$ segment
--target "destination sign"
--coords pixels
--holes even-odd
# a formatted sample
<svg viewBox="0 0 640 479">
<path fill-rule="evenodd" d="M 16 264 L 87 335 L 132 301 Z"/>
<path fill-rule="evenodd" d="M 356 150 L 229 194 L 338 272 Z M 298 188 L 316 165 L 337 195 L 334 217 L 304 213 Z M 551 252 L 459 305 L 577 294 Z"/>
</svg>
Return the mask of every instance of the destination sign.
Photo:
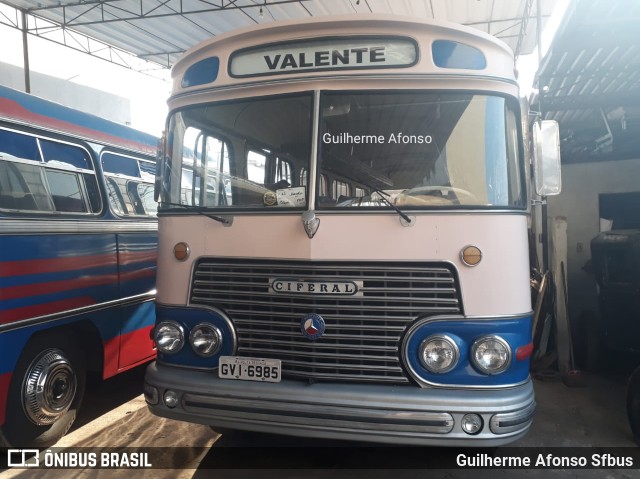
<svg viewBox="0 0 640 479">
<path fill-rule="evenodd" d="M 238 51 L 231 56 L 229 70 L 231 76 L 240 77 L 263 75 L 300 73 L 306 71 L 406 67 L 414 65 L 417 60 L 417 46 L 414 41 L 404 38 L 387 38 L 358 37 L 345 39 L 327 39 L 281 43 Z"/>
</svg>

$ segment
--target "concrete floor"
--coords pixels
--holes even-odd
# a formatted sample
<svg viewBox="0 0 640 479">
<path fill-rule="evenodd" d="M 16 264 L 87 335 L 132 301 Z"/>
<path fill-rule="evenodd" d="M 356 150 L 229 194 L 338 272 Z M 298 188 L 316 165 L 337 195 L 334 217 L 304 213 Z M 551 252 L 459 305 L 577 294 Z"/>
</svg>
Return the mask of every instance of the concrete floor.
<svg viewBox="0 0 640 479">
<path fill-rule="evenodd" d="M 327 446 L 326 442 L 253 434 L 241 434 L 219 437 L 207 427 L 156 418 L 149 413 L 140 392 L 143 370 L 139 369 L 109 381 L 86 397 L 84 410 L 73 429 L 58 445 L 93 447 L 158 447 L 169 446 L 198 447 L 202 449 L 178 449 L 172 452 L 176 461 L 191 462 L 192 468 L 181 470 L 150 470 L 133 472 L 136 478 L 223 478 L 276 477 L 280 479 L 304 477 L 329 477 L 333 479 L 360 477 L 370 479 L 382 477 L 405 478 L 439 477 L 456 478 L 536 477 L 639 478 L 640 470 L 459 470 L 425 470 L 420 467 L 447 454 L 455 454 L 459 451 L 437 448 L 421 448 L 408 451 L 398 448 L 353 449 L 354 454 L 363 456 L 349 461 L 350 467 L 367 467 L 367 455 L 375 455 L 377 469 L 343 469 L 332 461 L 330 450 L 317 448 Z M 560 381 L 535 381 L 538 409 L 531 432 L 512 447 L 630 447 L 638 451 L 627 425 L 625 403 L 625 375 L 587 375 L 585 387 L 568 388 Z M 231 469 L 222 470 L 216 465 L 228 447 L 249 445 L 258 448 L 278 446 L 309 446 L 315 449 L 285 448 L 299 469 L 278 469 L 259 470 L 251 469 L 251 450 Z M 19 478 L 102 478 L 131 477 L 131 470 L 16 470 L 0 472 L 0 479 Z M 316 453 L 330 454 L 328 458 L 308 457 Z M 311 469 L 320 465 L 331 469 Z M 469 455 L 484 450 L 470 450 Z M 386 458 L 383 462 L 378 461 L 381 454 Z"/>
</svg>

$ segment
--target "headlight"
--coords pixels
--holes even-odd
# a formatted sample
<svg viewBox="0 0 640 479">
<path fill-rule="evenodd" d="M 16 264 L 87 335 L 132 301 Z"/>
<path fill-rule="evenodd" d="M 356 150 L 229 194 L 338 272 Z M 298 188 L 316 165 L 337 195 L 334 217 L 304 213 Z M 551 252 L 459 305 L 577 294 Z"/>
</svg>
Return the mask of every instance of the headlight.
<svg viewBox="0 0 640 479">
<path fill-rule="evenodd" d="M 156 326 L 155 330 L 154 339 L 158 349 L 161 353 L 172 354 L 179 352 L 184 345 L 184 328 L 176 322 L 170 321 L 163 321 Z"/>
<path fill-rule="evenodd" d="M 419 350 L 420 360 L 423 366 L 432 373 L 445 373 L 452 370 L 457 364 L 459 357 L 459 350 L 456 344 L 450 337 L 442 335 L 434 335 L 425 339 L 421 344 Z"/>
<path fill-rule="evenodd" d="M 216 327 L 207 323 L 200 323 L 191 330 L 190 337 L 190 342 L 193 349 L 197 354 L 203 357 L 210 357 L 216 354 L 220 349 L 222 345 L 222 332 Z"/>
<path fill-rule="evenodd" d="M 503 339 L 497 336 L 487 336 L 479 339 L 474 342 L 471 349 L 471 355 L 473 364 L 480 372 L 491 375 L 500 373 L 504 371 L 509 367 L 511 359 L 511 350 L 507 342 Z"/>
</svg>

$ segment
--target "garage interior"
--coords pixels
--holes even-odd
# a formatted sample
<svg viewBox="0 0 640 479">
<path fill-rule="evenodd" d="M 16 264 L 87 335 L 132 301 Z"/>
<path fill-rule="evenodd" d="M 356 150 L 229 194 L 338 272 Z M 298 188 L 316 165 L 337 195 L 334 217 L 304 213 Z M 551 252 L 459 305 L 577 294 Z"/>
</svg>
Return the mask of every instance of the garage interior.
<svg viewBox="0 0 640 479">
<path fill-rule="evenodd" d="M 640 362 L 640 329 L 637 310 L 640 305 L 640 238 L 628 230 L 640 230 L 640 37 L 637 33 L 640 3 L 627 0 L 570 0 L 564 17 L 535 77 L 539 95 L 532 98 L 532 109 L 540 112 L 543 119 L 556 120 L 560 124 L 563 194 L 547 199 L 546 216 L 550 223 L 561 217 L 566 223 L 566 320 L 560 325 L 553 320 L 554 307 L 551 298 L 541 302 L 541 320 L 537 338 L 539 364 L 535 372 L 539 414 L 529 435 L 515 446 L 634 446 L 624 410 L 626 378 Z M 386 0 L 303 0 L 169 1 L 152 3 L 141 0 L 89 0 L 78 2 L 43 0 L 1 0 L 14 14 L 0 16 L 0 23 L 22 31 L 25 66 L 25 91 L 29 91 L 28 37 L 34 35 L 150 75 L 170 68 L 181 54 L 200 41 L 225 32 L 265 22 L 332 14 L 383 13 L 452 21 L 480 29 L 505 41 L 518 56 L 532 54 L 558 2 L 554 0 L 467 0 L 453 3 L 442 0 L 413 0 L 399 3 Z M 625 234 L 625 249 L 611 250 L 602 232 Z M 558 328 L 569 328 L 568 345 L 559 339 Z M 541 252 L 547 237 L 540 232 L 534 238 Z M 569 370 L 580 378 L 563 382 L 563 373 Z M 551 313 L 551 322 L 544 331 L 544 312 Z M 562 279 L 555 277 L 556 291 L 562 288 Z M 561 364 L 568 353 L 572 364 Z"/>
</svg>

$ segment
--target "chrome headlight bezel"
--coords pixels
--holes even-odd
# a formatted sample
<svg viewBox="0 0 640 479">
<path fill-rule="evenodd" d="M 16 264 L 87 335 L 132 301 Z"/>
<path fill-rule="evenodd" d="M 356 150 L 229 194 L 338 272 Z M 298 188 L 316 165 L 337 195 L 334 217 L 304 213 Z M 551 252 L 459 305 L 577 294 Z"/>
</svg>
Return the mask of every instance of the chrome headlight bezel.
<svg viewBox="0 0 640 479">
<path fill-rule="evenodd" d="M 223 342 L 223 335 L 220 329 L 216 326 L 210 323 L 202 322 L 193 327 L 190 332 L 189 337 L 189 342 L 194 353 L 201 357 L 208 358 L 214 356 L 221 350 Z M 212 350 L 206 353 L 202 353 L 195 345 L 196 338 L 196 334 L 201 330 L 206 328 L 210 330 L 214 337 L 215 337 L 216 345 Z"/>
<path fill-rule="evenodd" d="M 471 347 L 470 361 L 473 366 L 480 372 L 487 375 L 496 375 L 505 372 L 511 364 L 513 355 L 509 343 L 501 337 L 496 335 L 487 335 L 479 338 L 474 341 Z M 484 343 L 489 341 L 493 341 L 501 345 L 504 349 L 506 353 L 506 358 L 500 367 L 491 369 L 484 366 L 477 360 L 476 355 L 480 346 Z"/>
<path fill-rule="evenodd" d="M 175 354 L 181 351 L 185 343 L 185 329 L 181 324 L 175 321 L 165 320 L 157 324 L 155 328 L 153 337 L 158 351 L 164 354 Z M 158 340 L 163 328 L 172 328 L 176 334 L 177 337 L 174 338 L 174 344 L 178 343 L 178 346 L 171 349 L 163 347 L 163 342 Z"/>
<path fill-rule="evenodd" d="M 429 336 L 422 341 L 418 349 L 420 364 L 428 371 L 435 374 L 444 374 L 451 371 L 458 365 L 460 357 L 460 351 L 458 346 L 454 340 L 450 336 L 443 334 L 436 334 Z M 450 364 L 444 368 L 440 369 L 435 368 L 425 361 L 425 350 L 430 343 L 436 341 L 441 341 L 445 343 L 450 347 L 451 355 Z"/>
</svg>

